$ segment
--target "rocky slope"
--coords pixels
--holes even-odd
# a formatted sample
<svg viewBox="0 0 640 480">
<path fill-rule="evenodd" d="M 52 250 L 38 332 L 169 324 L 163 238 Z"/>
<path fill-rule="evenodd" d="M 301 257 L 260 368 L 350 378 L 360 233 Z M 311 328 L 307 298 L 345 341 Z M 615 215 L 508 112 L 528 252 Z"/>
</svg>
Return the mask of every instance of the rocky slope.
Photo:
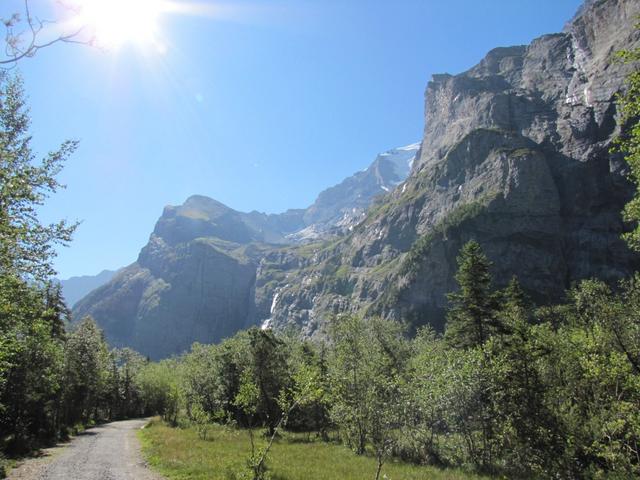
<svg viewBox="0 0 640 480">
<path fill-rule="evenodd" d="M 556 301 L 573 281 L 594 276 L 613 283 L 638 268 L 638 262 L 619 238 L 624 228 L 619 212 L 631 193 L 621 158 L 608 152 L 617 131 L 615 93 L 621 90 L 630 67 L 612 61 L 615 50 L 638 46 L 638 31 L 634 28 L 640 3 L 632 0 L 598 0 L 588 2 L 562 33 L 546 35 L 528 45 L 493 49 L 478 65 L 459 75 L 436 75 L 428 85 L 425 97 L 425 128 L 420 153 L 408 181 L 369 211 L 365 220 L 347 237 L 303 252 L 291 250 L 266 257 L 258 276 L 258 299 L 261 289 L 268 289 L 273 299 L 268 315 L 269 325 L 280 328 L 294 323 L 310 335 L 317 333 L 330 316 L 343 311 L 377 313 L 406 319 L 415 324 L 428 322 L 441 327 L 447 292 L 455 289 L 456 256 L 461 246 L 471 238 L 478 240 L 494 263 L 494 275 L 499 286 L 517 274 L 529 292 L 540 302 Z"/>
<path fill-rule="evenodd" d="M 104 330 L 108 340 L 115 346 L 129 346 L 155 359 L 184 351 L 194 342 L 215 342 L 253 324 L 269 314 L 262 300 L 256 307 L 255 294 L 256 277 L 260 260 L 280 245 L 287 245 L 334 236 L 360 221 L 365 210 L 375 197 L 391 190 L 406 178 L 418 147 L 414 145 L 382 153 L 369 168 L 350 177 L 340 184 L 321 193 L 316 202 L 308 209 L 292 210 L 272 216 L 257 212 L 244 213 L 236 211 L 208 197 L 192 196 L 182 206 L 167 206 L 158 221 L 147 245 L 142 249 L 136 262 L 120 271 L 111 281 L 92 292 L 76 304 L 73 313 L 75 320 L 92 315 Z"/>
<path fill-rule="evenodd" d="M 419 148 L 419 144 L 411 145 L 390 150 L 379 155 L 367 169 L 357 173 L 338 184 L 320 193 L 313 205 L 306 209 L 303 216 L 305 228 L 288 236 L 294 240 L 316 240 L 325 238 L 333 233 L 347 233 L 364 218 L 365 212 L 375 198 L 391 191 L 407 178 Z"/>
</svg>

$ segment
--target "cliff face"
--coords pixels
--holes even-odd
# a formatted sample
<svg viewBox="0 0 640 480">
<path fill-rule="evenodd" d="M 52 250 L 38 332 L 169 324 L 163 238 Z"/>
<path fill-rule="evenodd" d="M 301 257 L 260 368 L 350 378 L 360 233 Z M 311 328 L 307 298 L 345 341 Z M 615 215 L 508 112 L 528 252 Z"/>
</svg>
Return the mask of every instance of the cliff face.
<svg viewBox="0 0 640 480">
<path fill-rule="evenodd" d="M 499 286 L 516 274 L 538 302 L 556 301 L 573 281 L 596 276 L 612 283 L 636 269 L 639 263 L 619 238 L 624 228 L 619 213 L 632 192 L 624 176 L 624 161 L 608 151 L 617 132 L 615 94 L 622 89 L 629 67 L 612 61 L 614 51 L 638 45 L 638 34 L 634 27 L 640 4 L 630 0 L 603 0 L 589 2 L 567 26 L 565 32 L 536 38 L 530 45 L 493 49 L 477 66 L 459 75 L 436 75 L 427 87 L 425 99 L 425 129 L 420 154 L 407 181 L 368 212 L 368 216 L 348 237 L 297 256 L 303 267 L 288 271 L 288 276 L 275 291 L 278 295 L 270 312 L 270 326 L 296 324 L 312 335 L 332 313 L 347 311 L 364 311 L 406 318 L 415 323 L 442 324 L 446 292 L 454 290 L 455 259 L 461 246 L 471 238 L 478 240 L 494 263 L 494 275 Z M 267 265 L 270 272 L 278 271 L 277 261 Z"/>
</svg>

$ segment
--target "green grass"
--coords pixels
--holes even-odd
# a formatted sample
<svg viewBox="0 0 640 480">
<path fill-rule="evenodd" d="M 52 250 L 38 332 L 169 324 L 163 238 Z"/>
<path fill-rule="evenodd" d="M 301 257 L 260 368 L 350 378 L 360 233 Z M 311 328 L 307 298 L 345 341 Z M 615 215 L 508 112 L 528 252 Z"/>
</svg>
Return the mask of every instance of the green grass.
<svg viewBox="0 0 640 480">
<path fill-rule="evenodd" d="M 0 479 L 4 479 L 17 464 L 19 460 L 13 459 L 8 459 L 1 457 L 0 458 Z"/>
<path fill-rule="evenodd" d="M 243 472 L 250 447 L 248 432 L 217 426 L 212 427 L 207 441 L 200 440 L 194 429 L 173 429 L 158 421 L 154 421 L 139 433 L 146 459 L 153 468 L 170 480 L 209 480 L 242 478 L 237 472 Z M 306 442 L 306 435 L 287 433 L 274 444 L 267 461 L 272 480 L 361 480 L 371 480 L 375 479 L 376 463 L 373 457 L 357 456 L 347 448 L 337 444 L 316 441 Z M 482 478 L 456 470 L 441 470 L 430 467 L 417 466 L 396 461 L 391 461 L 383 467 L 382 473 L 390 480 L 469 480 Z"/>
</svg>

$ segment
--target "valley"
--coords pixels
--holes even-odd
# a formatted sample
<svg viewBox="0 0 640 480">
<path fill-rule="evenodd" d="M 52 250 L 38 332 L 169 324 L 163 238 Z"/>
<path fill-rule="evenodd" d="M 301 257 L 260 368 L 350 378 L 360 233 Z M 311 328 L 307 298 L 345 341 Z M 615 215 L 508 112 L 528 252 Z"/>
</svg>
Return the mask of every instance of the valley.
<svg viewBox="0 0 640 480">
<path fill-rule="evenodd" d="M 6 49 L 0 51 L 0 477 L 18 480 L 225 479 L 229 480 L 420 479 L 626 480 L 640 477 L 640 0 L 585 0 L 560 31 L 557 21 L 575 1 L 335 2 L 208 2 L 75 0 L 46 5 L 28 2 L 0 6 Z M 409 127 L 417 100 L 411 86 L 426 58 L 456 73 L 427 74 L 421 137 Z M 381 151 L 384 143 L 405 145 L 379 153 L 368 166 L 310 197 L 309 192 L 363 166 L 352 152 Z M 84 138 L 47 146 L 68 128 Z M 151 227 L 159 195 L 168 203 Z M 135 260 L 114 270 L 100 270 L 124 259 Z M 85 269 L 101 273 L 67 277 Z M 69 220 L 84 211 L 88 221 Z"/>
</svg>

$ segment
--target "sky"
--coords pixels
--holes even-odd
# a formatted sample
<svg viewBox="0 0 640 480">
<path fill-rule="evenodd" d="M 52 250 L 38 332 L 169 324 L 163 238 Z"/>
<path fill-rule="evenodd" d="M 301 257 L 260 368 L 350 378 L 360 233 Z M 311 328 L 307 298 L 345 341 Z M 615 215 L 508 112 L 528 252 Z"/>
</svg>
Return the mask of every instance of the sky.
<svg viewBox="0 0 640 480">
<path fill-rule="evenodd" d="M 424 91 L 432 73 L 459 73 L 475 65 L 491 48 L 526 43 L 543 34 L 560 31 L 582 3 L 577 0 L 318 0 L 239 1 L 201 1 L 193 12 L 167 12 L 159 16 L 153 44 L 123 43 L 116 48 L 100 48 L 70 44 L 56 44 L 19 63 L 31 109 L 34 149 L 41 155 L 56 148 L 64 139 L 79 139 L 80 145 L 59 177 L 68 187 L 48 199 L 41 211 L 41 219 L 48 222 L 63 218 L 82 221 L 69 248 L 61 248 L 55 264 L 61 278 L 120 268 L 136 260 L 165 205 L 181 204 L 192 194 L 208 195 L 239 211 L 256 210 L 271 213 L 309 206 L 320 191 L 367 167 L 379 152 L 420 141 L 424 125 Z M 113 32 L 119 31 L 129 3 L 120 0 L 123 12 L 115 12 Z M 44 8 L 52 0 L 31 0 Z M 155 0 L 127 0 L 148 3 Z M 175 0 L 175 4 L 194 4 Z"/>
</svg>

